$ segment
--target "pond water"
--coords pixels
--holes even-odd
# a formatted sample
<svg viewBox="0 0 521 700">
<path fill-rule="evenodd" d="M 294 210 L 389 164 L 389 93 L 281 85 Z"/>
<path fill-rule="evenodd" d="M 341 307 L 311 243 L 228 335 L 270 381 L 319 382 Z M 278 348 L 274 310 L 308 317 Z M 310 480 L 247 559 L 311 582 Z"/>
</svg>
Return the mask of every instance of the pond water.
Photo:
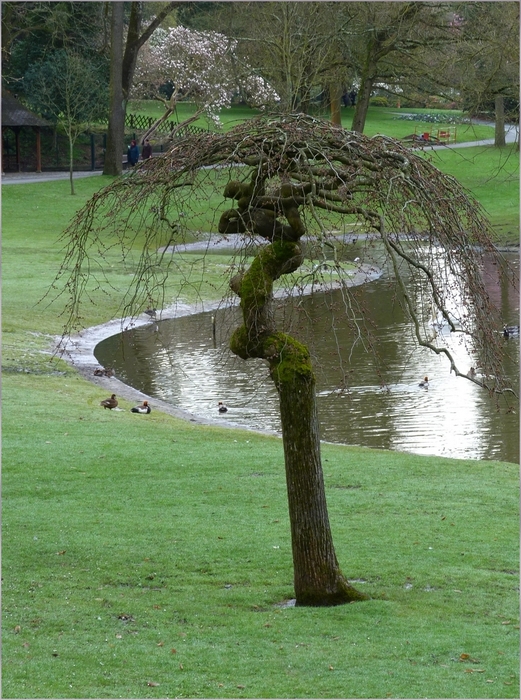
<svg viewBox="0 0 521 700">
<path fill-rule="evenodd" d="M 488 393 L 471 382 L 451 374 L 445 359 L 417 346 L 411 332 L 411 325 L 396 302 L 391 278 L 384 276 L 363 286 L 363 298 L 373 322 L 374 345 L 382 358 L 382 367 L 376 367 L 373 355 L 363 342 L 353 342 L 353 331 L 348 326 L 341 311 L 344 300 L 340 291 L 300 298 L 281 304 L 280 314 L 291 315 L 294 335 L 310 345 L 316 370 L 318 403 L 322 439 L 332 442 L 459 458 L 490 459 L 519 462 L 519 419 L 517 409 L 510 413 L 503 401 L 497 406 Z M 198 415 L 259 429 L 280 432 L 278 397 L 264 362 L 259 360 L 244 361 L 232 355 L 227 346 L 231 331 L 237 326 L 239 316 L 237 308 L 182 317 L 142 327 L 107 339 L 97 346 L 95 354 L 101 365 L 115 367 L 117 378 L 151 396 L 159 398 Z M 517 294 L 498 285 L 489 289 L 500 305 L 505 324 L 518 324 L 519 302 Z M 505 369 L 517 390 L 519 382 L 519 338 L 507 339 L 510 358 L 506 360 Z M 452 350 L 461 362 L 461 368 L 470 368 L 473 363 L 463 347 L 447 332 Z M 221 416 L 217 411 L 217 401 L 223 401 L 230 410 Z M 429 389 L 420 388 L 419 383 L 424 376 L 429 376 Z M 510 262 L 519 269 L 519 257 L 510 255 Z M 215 317 L 216 339 L 214 343 L 212 317 Z"/>
</svg>

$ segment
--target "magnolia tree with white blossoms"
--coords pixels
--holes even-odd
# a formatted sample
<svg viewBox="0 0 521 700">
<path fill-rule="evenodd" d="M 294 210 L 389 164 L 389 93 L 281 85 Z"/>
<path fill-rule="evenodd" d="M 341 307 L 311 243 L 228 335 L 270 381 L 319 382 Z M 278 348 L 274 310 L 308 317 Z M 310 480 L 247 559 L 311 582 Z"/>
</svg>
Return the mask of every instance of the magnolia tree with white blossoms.
<svg viewBox="0 0 521 700">
<path fill-rule="evenodd" d="M 183 125 L 198 118 L 204 112 L 219 125 L 219 111 L 231 104 L 232 97 L 238 93 L 252 106 L 263 107 L 280 101 L 278 95 L 261 76 L 255 74 L 252 69 L 236 55 L 237 42 L 220 33 L 195 31 L 179 26 L 168 30 L 158 29 L 140 53 L 135 73 L 133 90 L 134 96 L 153 97 L 163 102 L 165 106 L 165 112 L 142 137 L 143 141 L 174 113 L 179 98 L 188 99 L 196 103 L 196 111 Z M 166 83 L 172 84 L 173 91 L 169 100 L 159 94 L 160 87 Z"/>
</svg>

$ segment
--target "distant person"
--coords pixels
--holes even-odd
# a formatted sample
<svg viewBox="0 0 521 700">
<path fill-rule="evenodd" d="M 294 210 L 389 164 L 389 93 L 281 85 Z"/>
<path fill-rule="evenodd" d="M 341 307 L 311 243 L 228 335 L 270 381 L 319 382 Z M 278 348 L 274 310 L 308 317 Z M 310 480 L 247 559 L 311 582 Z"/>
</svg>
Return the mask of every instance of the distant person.
<svg viewBox="0 0 521 700">
<path fill-rule="evenodd" d="M 142 159 L 145 160 L 151 157 L 152 155 L 152 147 L 148 139 L 147 139 L 144 144 L 142 148 Z"/>
<path fill-rule="evenodd" d="M 132 140 L 128 148 L 127 157 L 127 161 L 130 166 L 134 166 L 138 163 L 139 159 L 139 149 L 136 140 Z"/>
<path fill-rule="evenodd" d="M 352 106 L 355 106 L 356 104 L 357 93 L 354 89 L 350 91 L 349 95 L 349 99 Z"/>
</svg>

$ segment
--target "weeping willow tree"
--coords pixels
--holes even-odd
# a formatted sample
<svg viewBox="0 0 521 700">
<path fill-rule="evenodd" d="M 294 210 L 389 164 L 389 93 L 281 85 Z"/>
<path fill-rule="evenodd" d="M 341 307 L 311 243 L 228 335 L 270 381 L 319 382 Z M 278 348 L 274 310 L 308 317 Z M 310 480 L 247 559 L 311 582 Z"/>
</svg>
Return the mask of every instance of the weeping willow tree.
<svg viewBox="0 0 521 700">
<path fill-rule="evenodd" d="M 303 241 L 315 251 L 315 275 L 327 265 L 345 279 L 345 268 L 338 254 L 339 232 L 356 229 L 377 238 L 393 271 L 398 294 L 412 321 L 417 343 L 446 358 L 449 370 L 498 394 L 507 388 L 501 376 L 502 346 L 499 321 L 484 282 L 482 256 L 488 254 L 500 268 L 503 262 L 493 243 L 490 227 L 477 202 L 453 179 L 394 140 L 381 136 L 370 138 L 303 115 L 266 117 L 244 123 L 226 133 L 180 137 L 165 155 L 145 162 L 127 177 L 120 178 L 94 196 L 77 215 L 65 233 L 66 253 L 57 283 L 68 297 L 64 339 L 81 327 L 81 305 L 89 302 L 89 283 L 111 288 L 102 263 L 104 255 L 118 247 L 122 256 L 139 249 L 130 284 L 121 299 L 121 311 L 132 318 L 153 303 L 164 304 L 165 281 L 176 260 L 176 246 L 197 236 L 202 212 L 212 212 L 215 224 L 213 235 L 259 241 L 252 262 L 230 275 L 229 287 L 239 300 L 243 323 L 231 334 L 230 350 L 242 359 L 262 358 L 279 394 L 297 605 L 327 606 L 362 600 L 368 597 L 353 587 L 341 571 L 333 545 L 327 509 L 321 461 L 314 372 L 308 347 L 287 332 L 274 310 L 274 289 L 282 278 L 292 279 L 304 262 Z M 431 323 L 434 313 L 464 340 L 480 369 L 479 379 L 462 368 Z M 362 334 L 365 328 L 358 305 L 346 303 L 345 308 L 356 333 Z M 456 319 L 450 303 L 457 293 L 460 316 Z"/>
</svg>

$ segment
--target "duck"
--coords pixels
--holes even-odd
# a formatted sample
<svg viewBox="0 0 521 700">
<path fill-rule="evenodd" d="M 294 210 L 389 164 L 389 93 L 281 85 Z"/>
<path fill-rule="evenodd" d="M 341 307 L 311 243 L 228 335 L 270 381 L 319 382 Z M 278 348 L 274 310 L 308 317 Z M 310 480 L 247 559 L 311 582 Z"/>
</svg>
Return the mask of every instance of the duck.
<svg viewBox="0 0 521 700">
<path fill-rule="evenodd" d="M 141 405 L 131 408 L 131 412 L 135 413 L 144 414 L 150 414 L 151 412 L 151 408 L 147 401 L 145 399 Z"/>
<path fill-rule="evenodd" d="M 144 311 L 145 315 L 146 313 L 151 319 L 155 320 L 156 319 L 157 311 L 155 308 L 149 308 Z"/>
<path fill-rule="evenodd" d="M 112 394 L 111 397 L 100 402 L 100 405 L 107 409 L 107 408 L 111 410 L 117 407 L 118 406 L 118 402 L 115 394 Z"/>
<path fill-rule="evenodd" d="M 220 401 L 219 403 L 218 401 L 218 409 L 219 413 L 224 413 L 228 411 L 228 409 L 224 403 Z"/>
<path fill-rule="evenodd" d="M 505 325 L 503 328 L 503 336 L 508 339 L 509 338 L 513 336 L 519 336 L 519 326 L 509 326 Z"/>
<path fill-rule="evenodd" d="M 101 376 L 112 377 L 116 374 L 115 373 L 113 368 L 105 368 L 99 367 L 101 368 L 97 368 L 93 371 L 95 376 Z"/>
<path fill-rule="evenodd" d="M 427 389 L 429 386 L 429 380 L 427 376 L 425 376 L 423 380 L 419 382 L 418 386 Z"/>
</svg>

